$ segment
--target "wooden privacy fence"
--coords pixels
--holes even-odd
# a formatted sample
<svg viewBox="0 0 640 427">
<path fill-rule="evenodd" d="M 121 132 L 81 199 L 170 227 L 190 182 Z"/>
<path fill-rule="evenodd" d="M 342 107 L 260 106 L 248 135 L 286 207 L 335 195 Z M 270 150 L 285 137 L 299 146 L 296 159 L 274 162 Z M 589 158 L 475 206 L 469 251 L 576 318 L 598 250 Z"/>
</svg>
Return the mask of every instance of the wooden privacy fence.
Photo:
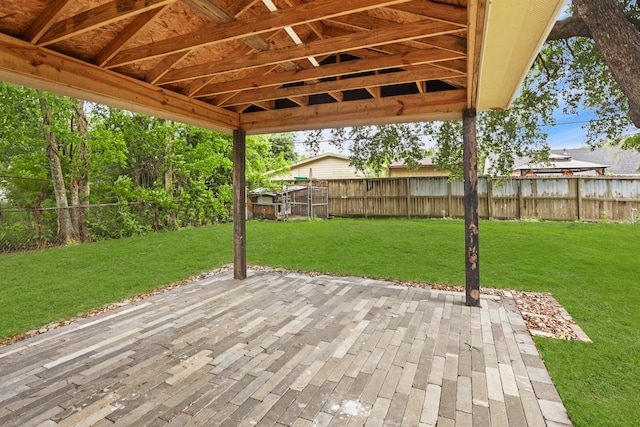
<svg viewBox="0 0 640 427">
<path fill-rule="evenodd" d="M 479 217 L 486 219 L 518 219 L 606 221 L 637 222 L 640 209 L 640 178 L 620 177 L 519 177 L 506 180 L 490 180 L 480 176 L 478 185 L 479 199 Z M 328 195 L 329 215 L 337 217 L 464 217 L 464 192 L 462 180 L 450 181 L 445 177 L 417 177 L 409 178 L 328 180 Z"/>
</svg>

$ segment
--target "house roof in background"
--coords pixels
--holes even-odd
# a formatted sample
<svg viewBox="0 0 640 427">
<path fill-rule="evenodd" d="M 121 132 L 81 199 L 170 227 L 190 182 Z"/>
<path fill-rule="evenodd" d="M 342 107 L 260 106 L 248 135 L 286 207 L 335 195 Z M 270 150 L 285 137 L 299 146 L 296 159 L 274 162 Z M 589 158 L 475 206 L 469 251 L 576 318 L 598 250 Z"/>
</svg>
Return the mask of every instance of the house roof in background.
<svg viewBox="0 0 640 427">
<path fill-rule="evenodd" d="M 617 146 L 606 146 L 593 149 L 587 147 L 572 149 L 555 149 L 551 150 L 550 157 L 551 165 L 539 164 L 530 165 L 530 157 L 519 157 L 514 159 L 513 171 L 517 171 L 531 169 L 541 170 L 554 169 L 575 169 L 588 168 L 592 169 L 606 167 L 606 173 L 611 173 L 617 175 L 636 175 L 640 174 L 640 152 L 633 150 L 625 150 Z M 485 159 L 484 174 L 491 174 L 491 168 L 495 162 L 496 156 L 492 154 Z"/>
<path fill-rule="evenodd" d="M 418 162 L 421 167 L 424 166 L 435 166 L 435 156 L 427 156 L 423 158 Z M 389 168 L 406 168 L 407 166 L 405 162 L 403 161 L 395 161 L 397 162 L 392 162 L 389 166 Z"/>
<path fill-rule="evenodd" d="M 303 166 L 312 163 L 316 162 L 323 159 L 329 158 L 333 158 L 341 160 L 350 161 L 349 157 L 345 155 L 334 153 L 325 153 L 320 155 L 319 155 L 302 160 L 295 163 L 290 166 L 292 168 Z"/>
<path fill-rule="evenodd" d="M 507 108 L 566 1 L 560 0 L 136 0 L 1 0 L 0 5 L 0 80 L 19 84 L 224 132 L 242 129 L 252 134 L 414 121 L 461 119 L 463 110 Z"/>
<path fill-rule="evenodd" d="M 263 173 L 262 176 L 272 176 L 276 175 L 281 174 L 285 171 L 289 171 L 315 163 L 322 160 L 331 159 L 335 159 L 349 163 L 350 163 L 349 157 L 345 155 L 334 153 L 323 153 L 323 154 L 304 159 L 293 164 L 285 168 L 277 170 L 271 170 Z"/>
<path fill-rule="evenodd" d="M 558 160 L 551 158 L 549 163 L 528 163 L 515 167 L 514 170 L 525 170 L 548 171 L 566 170 L 583 171 L 593 170 L 608 167 L 608 165 L 599 164 L 583 161 L 563 158 Z"/>
<path fill-rule="evenodd" d="M 583 161 L 600 163 L 608 165 L 606 172 L 618 175 L 635 175 L 640 174 L 640 152 L 633 150 L 625 150 L 617 146 L 607 146 L 603 147 L 599 147 L 594 150 L 588 147 L 572 149 L 557 149 L 551 150 L 551 153 L 561 155 L 565 154 L 570 156 L 574 159 L 578 159 Z"/>
</svg>

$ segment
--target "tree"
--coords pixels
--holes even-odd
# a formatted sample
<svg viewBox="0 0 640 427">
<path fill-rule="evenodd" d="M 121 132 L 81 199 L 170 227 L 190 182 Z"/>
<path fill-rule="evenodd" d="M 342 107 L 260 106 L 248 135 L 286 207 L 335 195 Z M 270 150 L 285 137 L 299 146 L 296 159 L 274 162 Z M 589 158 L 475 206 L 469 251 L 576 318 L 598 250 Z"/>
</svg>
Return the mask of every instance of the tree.
<svg viewBox="0 0 640 427">
<path fill-rule="evenodd" d="M 534 162 L 549 159 L 545 128 L 556 124 L 554 113 L 575 114 L 580 111 L 591 111 L 597 117 L 586 124 L 588 144 L 594 146 L 603 141 L 620 141 L 631 124 L 640 127 L 640 8 L 635 0 L 573 0 L 568 17 L 557 22 L 523 83 L 518 96 L 509 110 L 480 113 L 478 119 L 478 145 L 480 164 L 485 156 L 492 154 L 498 167 L 493 174 L 503 174 L 511 170 L 514 157 L 529 156 Z M 452 171 L 454 176 L 461 176 L 462 150 L 461 123 L 447 122 L 334 130 L 330 141 L 339 146 L 350 143 L 352 163 L 361 170 L 365 165 L 376 168 L 395 160 L 403 160 L 409 165 L 419 159 L 426 143 L 436 144 L 438 166 Z M 306 143 L 313 148 L 323 138 L 319 132 L 309 132 Z M 640 148 L 640 137 L 628 138 L 624 146 Z"/>
<path fill-rule="evenodd" d="M 78 138 L 75 153 L 72 158 L 72 169 L 70 181 L 70 196 L 72 208 L 71 213 L 71 218 L 75 234 L 81 243 L 89 242 L 90 238 L 87 223 L 87 205 L 89 205 L 90 186 L 89 173 L 89 135 L 87 118 L 85 112 L 85 102 L 78 100 L 74 104 L 75 133 Z"/>
<path fill-rule="evenodd" d="M 573 14 L 568 18 L 557 23 L 549 37 L 550 40 L 568 39 L 576 37 L 586 37 L 592 39 L 604 59 L 609 66 L 613 77 L 628 101 L 629 117 L 636 127 L 640 129 L 640 12 L 636 0 L 573 0 Z"/>
<path fill-rule="evenodd" d="M 75 240 L 88 241 L 85 210 L 79 206 L 88 204 L 89 186 L 88 170 L 89 164 L 88 131 L 84 108 L 84 102 L 6 83 L 1 83 L 0 88 L 0 149 L 4 155 L 0 161 L 0 174 L 9 177 L 9 197 L 16 206 L 32 208 L 35 225 L 38 230 L 44 217 L 42 208 L 47 200 L 53 195 L 57 209 L 57 241 L 62 244 Z"/>
<path fill-rule="evenodd" d="M 272 134 L 268 136 L 268 141 L 271 146 L 272 157 L 276 158 L 280 158 L 285 161 L 292 162 L 296 162 L 298 159 L 298 155 L 295 150 L 294 143 L 294 137 L 292 133 L 279 133 L 277 134 Z"/>
<path fill-rule="evenodd" d="M 40 93 L 39 97 L 43 126 L 44 138 L 46 141 L 46 151 L 49 162 L 54 189 L 58 219 L 58 243 L 62 244 L 66 244 L 73 240 L 75 236 L 68 202 L 67 193 L 62 166 L 62 159 L 60 143 L 54 129 L 54 113 L 52 104 L 45 93 Z"/>
</svg>

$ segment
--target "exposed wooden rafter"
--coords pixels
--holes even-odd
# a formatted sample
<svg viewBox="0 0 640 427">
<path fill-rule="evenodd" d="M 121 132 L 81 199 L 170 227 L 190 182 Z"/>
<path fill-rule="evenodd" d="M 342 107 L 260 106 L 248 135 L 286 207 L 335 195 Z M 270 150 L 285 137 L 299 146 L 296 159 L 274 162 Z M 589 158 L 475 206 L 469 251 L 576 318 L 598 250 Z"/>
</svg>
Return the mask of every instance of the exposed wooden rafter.
<svg viewBox="0 0 640 427">
<path fill-rule="evenodd" d="M 80 14 L 55 23 L 42 37 L 37 44 L 45 46 L 68 39 L 78 35 L 139 14 L 160 7 L 173 3 L 178 0 L 137 0 L 128 2 L 114 1 L 86 11 Z"/>
<path fill-rule="evenodd" d="M 213 23 L 218 25 L 235 22 L 237 17 L 246 11 L 246 7 L 256 2 L 236 4 L 234 9 L 235 13 L 229 12 L 213 0 L 184 0 L 187 4 L 205 16 Z M 169 70 L 197 48 L 181 51 L 164 57 L 162 61 L 146 76 L 146 80 L 154 84 L 158 82 Z M 260 52 L 265 51 L 269 49 L 269 43 L 264 37 L 257 35 L 251 35 L 240 40 L 250 49 Z M 293 62 L 286 62 L 279 65 L 284 69 L 290 71 L 299 69 L 299 66 Z M 236 57 L 244 55 L 250 52 L 250 50 L 245 49 L 240 51 L 236 51 L 234 55 Z M 187 95 L 197 89 L 195 88 L 188 88 Z"/>
<path fill-rule="evenodd" d="M 156 8 L 141 14 L 136 17 L 136 19 L 123 30 L 105 47 L 96 55 L 93 62 L 97 65 L 102 67 L 119 52 L 120 52 L 127 43 L 147 28 L 154 20 L 156 18 L 169 8 L 169 4 L 164 6 Z"/>
<path fill-rule="evenodd" d="M 439 69 L 433 67 L 429 68 L 422 68 L 417 70 L 380 74 L 376 74 L 368 76 L 321 82 L 320 83 L 280 88 L 274 88 L 268 87 L 261 89 L 250 91 L 246 91 L 223 103 L 222 106 L 249 103 L 256 101 L 262 101 L 326 93 L 363 88 L 369 88 L 388 85 L 407 83 L 418 81 L 435 80 L 440 80 L 448 78 L 455 78 L 458 74 L 454 72 Z"/>
<path fill-rule="evenodd" d="M 378 55 L 367 58 L 327 65 L 317 68 L 313 68 L 293 73 L 282 73 L 267 75 L 260 78 L 248 78 L 237 80 L 231 80 L 219 83 L 212 83 L 202 88 L 195 96 L 199 97 L 208 96 L 224 93 L 255 89 L 257 88 L 279 86 L 292 81 L 306 81 L 324 79 L 361 72 L 367 72 L 389 68 L 427 64 L 437 64 L 441 61 L 446 64 L 456 57 L 452 53 L 432 50 L 428 51 L 416 50 L 396 55 Z M 464 71 L 450 70 L 457 72 L 460 76 L 464 76 Z"/>
<path fill-rule="evenodd" d="M 54 24 L 57 20 L 64 12 L 66 8 L 71 2 L 71 0 L 55 0 L 54 2 L 50 3 L 46 9 L 42 12 L 28 30 L 23 36 L 23 39 L 32 43 L 38 43 L 40 39 Z"/>
<path fill-rule="evenodd" d="M 467 24 L 467 8 L 455 5 L 452 5 L 425 0 L 421 2 L 414 2 L 395 5 L 388 7 L 391 9 L 413 14 L 419 16 L 428 17 L 448 23 L 456 24 L 462 27 L 466 28 Z"/>
<path fill-rule="evenodd" d="M 258 67 L 270 64 L 277 64 L 281 62 L 303 59 L 309 56 L 317 56 L 328 55 L 335 51 L 346 52 L 353 50 L 399 42 L 425 37 L 425 27 L 431 35 L 437 35 L 460 32 L 459 27 L 448 24 L 434 23 L 431 21 L 400 25 L 377 31 L 368 31 L 355 33 L 345 36 L 319 40 L 308 44 L 261 52 L 231 61 L 217 61 L 179 69 L 169 72 L 159 83 L 164 84 L 187 80 L 199 77 Z"/>
<path fill-rule="evenodd" d="M 380 0 L 351 0 L 347 3 L 343 0 L 320 0 L 310 3 L 306 3 L 294 9 L 292 8 L 271 13 L 265 16 L 259 16 L 240 21 L 235 21 L 219 25 L 212 24 L 206 26 L 195 33 L 176 37 L 151 44 L 123 51 L 112 60 L 107 66 L 111 68 L 186 50 L 190 50 L 195 48 L 220 44 L 260 34 L 271 32 L 276 28 L 293 27 L 339 15 L 353 13 L 354 8 L 359 11 L 379 7 Z M 409 1 L 407 0 L 385 0 L 383 4 L 394 4 Z"/>
</svg>

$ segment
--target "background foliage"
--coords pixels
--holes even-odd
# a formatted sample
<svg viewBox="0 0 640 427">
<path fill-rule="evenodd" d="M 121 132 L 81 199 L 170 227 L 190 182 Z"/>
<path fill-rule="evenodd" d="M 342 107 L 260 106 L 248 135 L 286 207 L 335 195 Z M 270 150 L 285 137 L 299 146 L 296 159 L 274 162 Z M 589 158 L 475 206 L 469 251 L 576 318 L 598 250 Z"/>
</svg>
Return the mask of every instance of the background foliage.
<svg viewBox="0 0 640 427">
<path fill-rule="evenodd" d="M 90 190 L 87 224 L 92 240 L 138 235 L 148 231 L 206 225 L 231 220 L 232 136 L 95 104 L 85 104 L 84 109 L 88 122 L 88 170 Z M 52 173 L 48 159 L 45 131 L 54 133 L 67 190 L 71 183 L 81 141 L 74 109 L 80 101 L 0 82 L 0 231 L 0 242 L 5 251 L 47 246 L 55 241 L 57 230 L 56 198 L 53 190 Z M 296 157 L 291 134 L 247 137 L 247 181 L 251 189 L 265 184 L 264 172 L 287 167 Z M 52 113 L 52 124 L 44 126 L 40 97 L 46 97 Z M 81 208 L 71 205 L 72 210 Z"/>
</svg>

